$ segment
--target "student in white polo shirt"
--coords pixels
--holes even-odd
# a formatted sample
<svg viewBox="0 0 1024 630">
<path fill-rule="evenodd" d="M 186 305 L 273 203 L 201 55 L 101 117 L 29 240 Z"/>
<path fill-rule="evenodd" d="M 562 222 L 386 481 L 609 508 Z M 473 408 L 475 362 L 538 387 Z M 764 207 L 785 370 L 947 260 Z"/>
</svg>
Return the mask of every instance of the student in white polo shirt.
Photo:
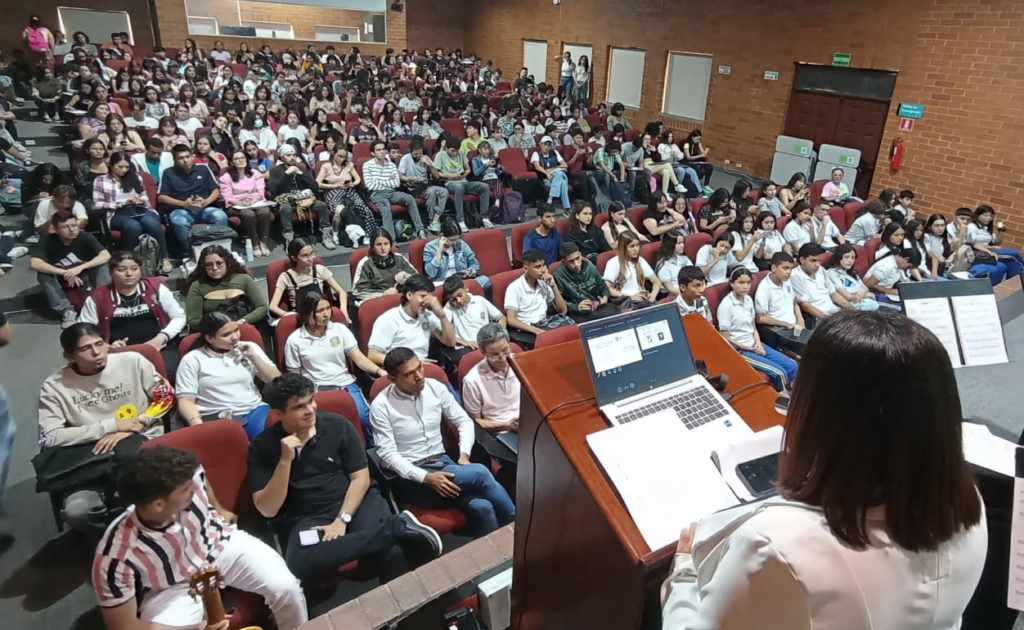
<svg viewBox="0 0 1024 630">
<path fill-rule="evenodd" d="M 535 249 L 523 253 L 523 275 L 510 284 L 506 292 L 504 303 L 508 326 L 513 340 L 525 348 L 532 348 L 537 335 L 547 330 L 574 323 L 572 319 L 566 316 L 567 306 L 552 276 L 548 271 L 543 251 Z M 556 311 L 555 315 L 549 317 L 548 312 L 552 304 Z"/>
<path fill-rule="evenodd" d="M 814 243 L 809 243 L 802 246 L 798 253 L 799 266 L 793 271 L 790 279 L 797 300 L 805 315 L 818 319 L 839 311 L 842 308 L 851 308 L 850 304 L 838 292 L 825 272 L 821 271 L 821 257 L 825 252 L 821 245 Z M 813 328 L 815 321 L 808 321 L 809 327 Z"/>
<path fill-rule="evenodd" d="M 426 276 L 416 274 L 407 278 L 402 288 L 401 304 L 384 313 L 374 323 L 368 343 L 368 358 L 378 366 L 383 366 L 385 356 L 392 349 L 399 347 L 411 348 L 420 359 L 426 359 L 430 349 L 430 338 L 437 338 L 440 343 L 449 347 L 455 345 L 455 329 L 446 315 L 440 302 L 433 293 L 434 285 Z"/>
<path fill-rule="evenodd" d="M 387 375 L 386 371 L 372 362 L 358 348 L 357 340 L 346 325 L 331 320 L 332 304 L 320 293 L 312 291 L 300 297 L 295 316 L 301 324 L 287 339 L 284 350 L 285 366 L 288 372 L 300 373 L 316 383 L 320 391 L 338 389 L 344 389 L 353 397 L 365 435 L 368 439 L 372 436 L 369 422 L 369 405 L 348 366 L 348 358 L 359 368 L 376 377 Z"/>
<path fill-rule="evenodd" d="M 805 322 L 790 279 L 795 263 L 793 257 L 784 252 L 778 252 L 772 256 L 770 273 L 759 283 L 754 299 L 757 325 L 762 340 L 772 346 L 785 348 L 800 352 L 805 344 L 800 340 Z"/>
<path fill-rule="evenodd" d="M 479 332 L 486 324 L 496 323 L 505 328 L 507 319 L 497 308 L 483 297 L 470 293 L 460 276 L 451 276 L 444 281 L 443 292 L 445 303 L 444 311 L 455 330 L 455 345 L 449 355 L 450 362 L 456 367 L 463 356 L 478 347 L 476 340 Z"/>
<path fill-rule="evenodd" d="M 706 280 L 703 272 L 698 266 L 687 266 L 680 269 L 677 277 L 679 293 L 675 301 L 681 315 L 687 315 L 691 313 L 701 314 L 710 324 L 714 325 L 713 317 L 707 299 L 703 297 L 706 286 Z"/>
<path fill-rule="evenodd" d="M 814 207 L 811 226 L 815 239 L 826 251 L 832 251 L 840 244 L 845 243 L 845 239 L 838 227 L 832 220 L 829 212 L 831 205 L 828 201 L 820 200 Z"/>
<path fill-rule="evenodd" d="M 865 285 L 875 293 L 876 300 L 881 304 L 892 304 L 898 302 L 898 293 L 897 284 L 910 280 L 910 270 L 920 265 L 920 251 L 913 248 L 906 248 L 881 258 L 870 267 L 865 278 Z"/>
<path fill-rule="evenodd" d="M 749 295 L 752 279 L 750 271 L 743 267 L 736 267 L 731 272 L 728 280 L 731 290 L 721 301 L 717 314 L 720 332 L 755 369 L 767 375 L 777 391 L 783 391 L 796 378 L 797 364 L 793 360 L 772 348 L 762 343 L 755 324 L 755 305 Z"/>
<path fill-rule="evenodd" d="M 813 227 L 811 206 L 806 201 L 800 201 L 794 206 L 791 219 L 786 225 L 783 231 L 783 236 L 785 240 L 791 247 L 793 251 L 797 251 L 805 244 L 812 242 L 818 242 Z"/>
<path fill-rule="evenodd" d="M 695 264 L 700 268 L 704 275 L 708 286 L 719 284 L 726 282 L 728 268 L 737 262 L 731 252 L 732 246 L 732 240 L 728 232 L 723 232 L 716 237 L 713 243 L 703 245 L 697 252 Z"/>
</svg>

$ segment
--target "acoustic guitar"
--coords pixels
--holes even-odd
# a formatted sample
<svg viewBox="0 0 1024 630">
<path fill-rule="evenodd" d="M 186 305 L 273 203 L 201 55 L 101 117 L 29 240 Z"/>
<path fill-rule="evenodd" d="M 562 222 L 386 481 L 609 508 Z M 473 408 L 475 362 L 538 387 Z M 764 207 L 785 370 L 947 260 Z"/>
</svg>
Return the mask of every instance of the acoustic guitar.
<svg viewBox="0 0 1024 630">
<path fill-rule="evenodd" d="M 190 585 L 190 594 L 195 598 L 201 599 L 206 613 L 207 625 L 211 625 L 221 622 L 226 616 L 220 591 L 221 583 L 221 576 L 217 567 L 209 566 L 201 569 L 191 576 Z"/>
</svg>

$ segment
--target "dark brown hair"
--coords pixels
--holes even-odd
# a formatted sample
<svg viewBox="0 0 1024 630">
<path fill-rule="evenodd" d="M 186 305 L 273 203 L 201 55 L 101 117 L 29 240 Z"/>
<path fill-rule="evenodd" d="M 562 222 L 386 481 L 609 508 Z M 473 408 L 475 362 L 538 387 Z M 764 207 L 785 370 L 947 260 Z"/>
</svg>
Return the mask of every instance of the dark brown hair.
<svg viewBox="0 0 1024 630">
<path fill-rule="evenodd" d="M 953 370 L 945 349 L 931 331 L 896 312 L 843 310 L 823 320 L 805 348 L 788 413 L 778 485 L 782 497 L 821 508 L 833 534 L 844 543 L 860 550 L 869 544 L 865 513 L 872 507 L 883 507 L 886 531 L 899 546 L 912 551 L 935 550 L 963 530 L 980 523 L 981 506 L 971 471 L 963 456 L 961 426 L 963 418 Z"/>
</svg>

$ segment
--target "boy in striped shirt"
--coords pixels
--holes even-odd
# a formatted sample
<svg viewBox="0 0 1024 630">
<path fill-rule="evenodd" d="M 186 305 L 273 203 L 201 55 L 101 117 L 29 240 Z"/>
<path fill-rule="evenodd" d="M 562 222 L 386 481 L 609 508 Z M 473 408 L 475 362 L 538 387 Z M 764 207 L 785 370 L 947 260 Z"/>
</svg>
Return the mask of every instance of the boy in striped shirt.
<svg viewBox="0 0 1024 630">
<path fill-rule="evenodd" d="M 216 566 L 225 585 L 261 595 L 274 613 L 279 630 L 292 630 L 309 619 L 301 586 L 276 551 L 235 526 L 236 516 L 219 505 L 194 452 L 162 446 L 139 450 L 119 471 L 117 487 L 119 495 L 132 505 L 109 526 L 98 546 L 92 569 L 92 578 L 106 626 L 111 630 L 132 630 L 153 625 L 212 630 L 228 630 L 228 619 L 212 626 L 205 623 L 202 601 L 189 595 L 190 576 L 203 567 Z"/>
</svg>

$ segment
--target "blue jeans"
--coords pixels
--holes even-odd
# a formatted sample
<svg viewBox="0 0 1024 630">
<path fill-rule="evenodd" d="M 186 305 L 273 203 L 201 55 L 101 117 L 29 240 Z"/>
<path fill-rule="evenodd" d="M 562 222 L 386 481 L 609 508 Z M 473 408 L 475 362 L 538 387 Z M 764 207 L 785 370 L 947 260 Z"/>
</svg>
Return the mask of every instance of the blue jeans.
<svg viewBox="0 0 1024 630">
<path fill-rule="evenodd" d="M 50 308 L 57 312 L 61 313 L 74 308 L 65 293 L 65 286 L 62 282 L 62 277 L 45 273 L 37 273 L 37 279 L 42 287 Z M 83 281 L 82 289 L 87 294 L 97 287 L 111 282 L 108 265 L 104 265 L 83 271 L 79 276 Z"/>
<path fill-rule="evenodd" d="M 700 196 L 703 187 L 696 170 L 688 166 L 677 164 L 672 166 L 677 178 L 687 188 L 687 192 L 694 197 Z"/>
<path fill-rule="evenodd" d="M 399 478 L 394 481 L 394 492 L 401 502 L 420 507 L 431 509 L 456 508 L 465 513 L 474 536 L 483 536 L 515 520 L 515 507 L 508 494 L 486 467 L 480 464 L 457 465 L 447 454 L 419 466 L 429 472 L 445 472 L 455 474 L 451 481 L 460 487 L 460 497 L 452 499 L 440 496 L 429 485 Z"/>
<path fill-rule="evenodd" d="M 479 284 L 481 288 L 486 290 L 491 285 L 491 281 L 489 279 L 486 275 L 478 275 L 470 278 Z"/>
<path fill-rule="evenodd" d="M 110 229 L 121 232 L 121 239 L 120 248 L 126 250 L 133 250 L 138 246 L 140 238 L 143 233 L 150 235 L 157 241 L 160 251 L 161 258 L 168 258 L 165 233 L 158 214 L 139 207 L 125 207 L 116 209 L 110 220 L 109 225 Z"/>
<path fill-rule="evenodd" d="M 177 208 L 170 213 L 171 230 L 179 244 L 187 249 L 190 245 L 190 236 L 191 226 L 196 223 L 228 226 L 228 217 L 224 211 L 215 207 L 208 207 L 192 211 L 184 208 Z"/>
<path fill-rule="evenodd" d="M 743 350 L 739 351 L 751 366 L 770 377 L 773 386 L 778 391 L 783 391 L 786 385 L 794 380 L 797 374 L 797 363 L 790 358 L 767 345 L 763 345 L 766 353 L 763 357 L 751 351 Z"/>
<path fill-rule="evenodd" d="M 370 410 L 363 393 L 356 382 L 354 381 L 345 387 L 327 386 L 323 386 L 319 387 L 319 391 L 325 391 L 343 389 L 349 393 L 353 400 L 356 406 L 365 441 L 368 448 L 374 446 L 372 431 L 369 419 Z"/>
<path fill-rule="evenodd" d="M 568 98 L 572 98 L 574 91 L 574 81 L 572 76 L 560 76 L 559 86 L 560 88 L 564 87 L 566 90 L 566 94 Z"/>
<path fill-rule="evenodd" d="M 551 180 L 545 180 L 545 184 L 550 187 L 549 196 L 549 200 L 556 197 L 560 198 L 563 209 L 568 209 L 570 205 L 568 187 L 568 178 L 566 172 L 561 170 L 555 170 Z"/>
</svg>

